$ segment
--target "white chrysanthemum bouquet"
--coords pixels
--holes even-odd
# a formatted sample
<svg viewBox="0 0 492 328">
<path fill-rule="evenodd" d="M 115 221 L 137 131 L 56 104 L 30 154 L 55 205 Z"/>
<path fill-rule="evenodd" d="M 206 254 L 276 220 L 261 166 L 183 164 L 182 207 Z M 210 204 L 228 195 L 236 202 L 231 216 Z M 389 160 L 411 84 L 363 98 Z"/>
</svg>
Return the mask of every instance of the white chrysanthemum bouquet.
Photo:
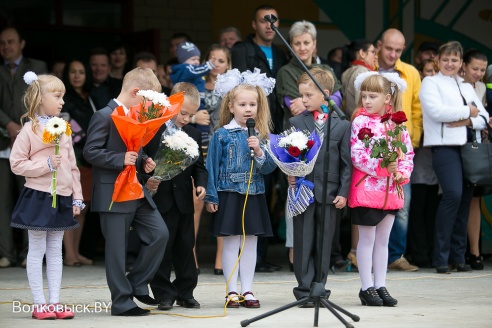
<svg viewBox="0 0 492 328">
<path fill-rule="evenodd" d="M 184 131 L 171 128 L 168 126 L 167 130 L 162 135 L 160 144 L 154 159 L 156 165 L 153 178 L 163 181 L 170 180 L 183 171 L 197 160 L 199 156 L 199 147 L 196 141 L 185 133 Z"/>
<path fill-rule="evenodd" d="M 292 217 L 296 216 L 304 212 L 309 205 L 314 201 L 314 192 L 313 194 L 314 183 L 305 179 L 305 177 L 312 172 L 322 143 L 320 136 L 314 131 L 310 133 L 306 131 L 300 131 L 292 127 L 278 135 L 270 134 L 269 146 L 266 149 L 277 165 L 285 174 L 296 177 L 296 188 L 288 188 L 287 209 L 287 216 Z"/>
</svg>

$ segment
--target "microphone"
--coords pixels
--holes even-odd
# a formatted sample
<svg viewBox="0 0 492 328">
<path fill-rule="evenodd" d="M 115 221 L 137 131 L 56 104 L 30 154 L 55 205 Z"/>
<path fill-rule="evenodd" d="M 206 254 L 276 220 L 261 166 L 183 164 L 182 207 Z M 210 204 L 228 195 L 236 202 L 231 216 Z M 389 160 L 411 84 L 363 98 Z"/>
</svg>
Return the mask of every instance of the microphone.
<svg viewBox="0 0 492 328">
<path fill-rule="evenodd" d="M 275 23 L 278 19 L 275 15 L 271 14 L 273 15 L 266 15 L 265 14 L 264 19 L 267 21 L 271 24 Z"/>
<path fill-rule="evenodd" d="M 246 124 L 248 131 L 248 135 L 249 137 L 254 136 L 256 136 L 255 127 L 255 120 L 252 118 L 248 118 L 246 122 Z M 254 155 L 254 149 L 250 147 L 250 155 L 253 159 Z"/>
</svg>

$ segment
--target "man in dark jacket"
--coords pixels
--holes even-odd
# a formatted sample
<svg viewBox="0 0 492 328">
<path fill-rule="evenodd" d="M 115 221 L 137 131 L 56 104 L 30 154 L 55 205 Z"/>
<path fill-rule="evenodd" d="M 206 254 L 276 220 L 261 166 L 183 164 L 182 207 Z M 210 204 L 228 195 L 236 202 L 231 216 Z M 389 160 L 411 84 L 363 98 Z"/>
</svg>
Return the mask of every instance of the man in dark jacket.
<svg viewBox="0 0 492 328">
<path fill-rule="evenodd" d="M 10 223 L 11 215 L 19 194 L 25 182 L 24 177 L 14 175 L 11 170 L 9 160 L 10 148 L 21 129 L 20 118 L 27 110 L 22 101 L 22 97 L 28 86 L 24 81 L 23 77 L 26 72 L 32 71 L 38 74 L 45 74 L 49 71 L 45 62 L 22 56 L 26 42 L 17 29 L 12 27 L 6 27 L 0 33 L 0 54 L 3 60 L 0 66 L 0 182 L 0 197 L 2 204 L 0 208 L 0 268 L 12 266 L 18 263 L 25 267 L 25 258 L 27 254 L 27 232 L 24 236 L 23 249 L 18 260 L 12 230 Z"/>
<path fill-rule="evenodd" d="M 244 42 L 238 42 L 231 48 L 232 66 L 242 72 L 248 70 L 253 71 L 254 68 L 258 68 L 269 77 L 276 77 L 278 71 L 287 61 L 285 53 L 279 48 L 272 44 L 276 34 L 271 28 L 270 23 L 264 19 L 264 15 L 274 15 L 278 17 L 277 11 L 273 7 L 266 5 L 256 8 L 252 23 L 255 34 L 249 35 Z M 274 126 L 274 133 L 282 132 L 283 112 L 276 97 L 276 93 L 272 92 L 268 97 L 271 114 Z M 279 20 L 274 24 L 278 27 Z"/>
</svg>

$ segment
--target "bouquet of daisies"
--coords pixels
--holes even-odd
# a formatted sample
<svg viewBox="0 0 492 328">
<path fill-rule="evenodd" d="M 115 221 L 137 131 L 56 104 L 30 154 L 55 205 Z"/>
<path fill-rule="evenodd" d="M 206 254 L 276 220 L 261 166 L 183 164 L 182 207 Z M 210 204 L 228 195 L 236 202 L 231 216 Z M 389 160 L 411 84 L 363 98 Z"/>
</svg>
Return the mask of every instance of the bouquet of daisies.
<svg viewBox="0 0 492 328">
<path fill-rule="evenodd" d="M 70 137 L 72 133 L 71 129 L 70 124 L 63 119 L 59 117 L 51 117 L 45 125 L 42 136 L 43 143 L 48 144 L 53 142 L 55 146 L 55 155 L 59 155 L 59 148 L 61 136 L 65 134 Z M 57 171 L 54 169 L 53 174 L 52 182 L 49 190 L 52 196 L 52 207 L 56 209 L 56 198 L 57 190 L 56 192 L 57 178 Z"/>
<path fill-rule="evenodd" d="M 156 165 L 153 178 L 162 181 L 170 180 L 182 172 L 199 158 L 199 147 L 196 141 L 183 131 L 174 128 L 172 122 L 170 121 L 161 137 L 161 141 L 154 159 Z M 153 194 L 156 192 L 149 191 Z"/>
<path fill-rule="evenodd" d="M 287 209 L 287 213 L 288 217 L 293 217 L 303 213 L 306 209 L 314 200 L 314 183 L 305 179 L 305 177 L 312 172 L 322 143 L 320 136 L 314 131 L 310 133 L 307 131 L 300 131 L 292 127 L 278 135 L 270 134 L 269 146 L 265 148 L 277 165 L 285 174 L 296 177 L 296 188 L 288 188 Z"/>
</svg>

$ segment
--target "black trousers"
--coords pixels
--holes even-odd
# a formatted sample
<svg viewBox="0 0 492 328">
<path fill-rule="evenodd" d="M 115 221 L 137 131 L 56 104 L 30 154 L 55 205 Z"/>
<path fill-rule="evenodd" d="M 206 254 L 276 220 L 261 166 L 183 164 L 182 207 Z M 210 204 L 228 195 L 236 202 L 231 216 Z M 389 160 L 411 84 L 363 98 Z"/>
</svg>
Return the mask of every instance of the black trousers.
<svg viewBox="0 0 492 328">
<path fill-rule="evenodd" d="M 462 171 L 460 148 L 459 146 L 440 146 L 438 147 L 432 147 L 432 164 L 443 192 L 441 200 L 438 207 L 435 226 L 433 258 L 433 264 L 435 267 L 446 266 L 449 264 L 464 264 L 467 241 L 467 225 L 471 200 L 474 190 L 473 186 L 468 186 L 463 182 Z"/>
<path fill-rule="evenodd" d="M 439 204 L 440 196 L 438 195 L 439 185 L 412 184 L 412 192 L 409 216 L 409 223 L 407 239 L 407 253 L 414 263 L 420 266 L 428 266 L 432 263 L 432 259 L 434 238 L 434 231 L 437 209 Z"/>
<path fill-rule="evenodd" d="M 193 252 L 193 248 L 195 244 L 194 225 L 194 221 L 193 214 L 181 214 L 175 202 L 170 210 L 161 214 L 169 230 L 169 239 L 164 256 L 156 273 L 150 285 L 155 299 L 159 301 L 166 300 L 183 300 L 193 298 L 193 292 L 197 284 L 198 278 Z M 171 268 L 174 267 L 175 275 L 175 279 L 171 282 Z"/>
</svg>

